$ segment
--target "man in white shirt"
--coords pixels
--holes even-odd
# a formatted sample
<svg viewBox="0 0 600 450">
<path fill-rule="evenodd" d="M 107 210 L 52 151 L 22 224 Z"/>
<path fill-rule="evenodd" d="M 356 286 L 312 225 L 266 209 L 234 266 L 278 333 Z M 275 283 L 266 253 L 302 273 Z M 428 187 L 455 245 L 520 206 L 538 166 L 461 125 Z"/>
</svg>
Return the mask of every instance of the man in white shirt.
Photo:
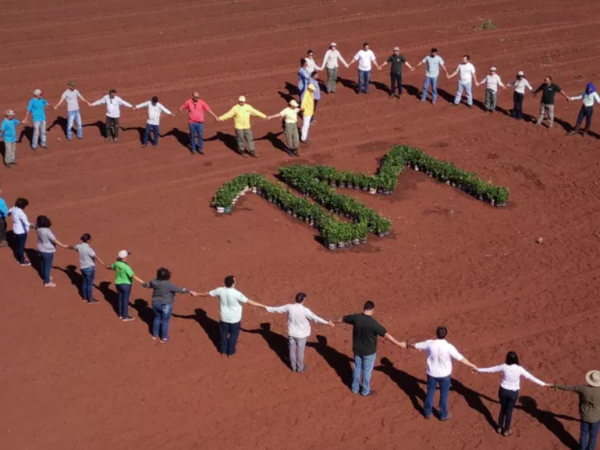
<svg viewBox="0 0 600 450">
<path fill-rule="evenodd" d="M 298 293 L 295 298 L 295 303 L 286 305 L 279 307 L 266 307 L 266 311 L 270 313 L 288 313 L 288 319 L 289 355 L 291 367 L 294 372 L 303 373 L 308 369 L 304 364 L 304 356 L 307 339 L 311 333 L 310 320 L 333 327 L 335 326 L 332 321 L 327 321 L 314 314 L 310 309 L 306 308 L 303 304 L 306 298 L 306 293 Z"/>
<path fill-rule="evenodd" d="M 67 121 L 66 136 L 68 141 L 72 141 L 72 130 L 74 122 L 77 124 L 77 138 L 82 140 L 83 134 L 82 121 L 78 102 L 78 98 L 82 100 L 90 106 L 91 105 L 80 93 L 75 87 L 75 82 L 72 81 L 68 83 L 68 89 L 63 93 L 59 102 L 53 108 L 55 111 L 66 99 L 67 105 Z"/>
<path fill-rule="evenodd" d="M 460 103 L 463 93 L 466 92 L 467 96 L 467 103 L 469 108 L 471 108 L 473 104 L 472 87 L 472 83 L 476 73 L 475 67 L 470 61 L 470 56 L 465 54 L 462 61 L 458 66 L 456 70 L 452 75 L 448 75 L 448 80 L 459 74 L 457 94 L 454 101 L 454 105 L 458 105 Z M 476 78 L 475 82 L 478 87 L 478 85 Z"/>
<path fill-rule="evenodd" d="M 155 149 L 158 145 L 159 133 L 160 117 L 162 112 L 171 116 L 174 117 L 174 114 L 160 103 L 157 96 L 153 96 L 151 101 L 147 101 L 135 106 L 134 109 L 139 109 L 147 107 L 148 111 L 148 117 L 142 145 L 142 148 L 146 148 L 149 141 L 151 133 L 153 133 L 153 137 L 152 144 Z"/>
<path fill-rule="evenodd" d="M 220 302 L 220 327 L 221 339 L 220 352 L 222 356 L 234 357 L 236 351 L 236 346 L 241 327 L 242 311 L 242 305 L 245 303 L 255 306 L 265 308 L 265 306 L 249 299 L 243 294 L 235 288 L 235 280 L 234 276 L 227 276 L 224 282 L 226 287 L 220 287 L 209 292 L 205 293 L 192 293 L 193 296 L 214 297 L 218 297 Z"/>
<path fill-rule="evenodd" d="M 497 73 L 496 67 L 491 67 L 490 72 L 479 84 L 486 84 L 485 103 L 485 107 L 487 112 L 495 112 L 497 104 L 497 97 L 498 87 L 501 86 L 504 90 L 506 87 L 502 82 L 500 77 Z"/>
<path fill-rule="evenodd" d="M 362 50 L 358 51 L 349 65 L 350 66 L 358 61 L 358 90 L 357 94 L 363 93 L 368 94 L 370 77 L 373 63 L 379 70 L 381 68 L 377 63 L 375 53 L 369 48 L 369 44 L 365 42 Z"/>
<path fill-rule="evenodd" d="M 335 42 L 331 42 L 329 49 L 325 53 L 322 65 L 326 70 L 327 74 L 327 81 L 326 85 L 328 94 L 335 94 L 338 72 L 338 66 L 339 68 L 338 60 L 342 62 L 347 69 L 349 66 L 344 59 L 340 53 L 337 49 L 337 45 Z"/>
<path fill-rule="evenodd" d="M 444 60 L 438 55 L 438 49 L 434 47 L 431 51 L 430 55 L 426 56 L 422 61 L 415 66 L 415 68 L 420 66 L 426 63 L 426 75 L 421 99 L 422 103 L 426 100 L 430 84 L 432 89 L 432 104 L 435 105 L 437 101 L 437 85 L 440 66 L 444 71 L 448 75 Z"/>
<path fill-rule="evenodd" d="M 122 105 L 133 109 L 133 106 L 129 103 L 117 96 L 117 89 L 111 89 L 108 94 L 99 100 L 91 104 L 90 106 L 97 106 L 102 104 L 106 104 L 105 140 L 107 143 L 112 135 L 114 143 L 118 142 L 120 111 L 120 106 Z"/>
<path fill-rule="evenodd" d="M 446 341 L 447 330 L 446 327 L 437 327 L 436 334 L 437 339 L 422 342 L 414 344 L 408 343 L 407 346 L 423 351 L 427 351 L 428 356 L 427 361 L 427 393 L 424 408 L 424 415 L 426 419 L 430 418 L 432 414 L 434 396 L 438 383 L 440 387 L 440 401 L 439 405 L 440 421 L 450 420 L 451 416 L 447 409 L 448 396 L 451 381 L 452 365 L 452 358 L 470 367 L 474 370 L 478 368 L 460 354 L 454 346 Z"/>
</svg>

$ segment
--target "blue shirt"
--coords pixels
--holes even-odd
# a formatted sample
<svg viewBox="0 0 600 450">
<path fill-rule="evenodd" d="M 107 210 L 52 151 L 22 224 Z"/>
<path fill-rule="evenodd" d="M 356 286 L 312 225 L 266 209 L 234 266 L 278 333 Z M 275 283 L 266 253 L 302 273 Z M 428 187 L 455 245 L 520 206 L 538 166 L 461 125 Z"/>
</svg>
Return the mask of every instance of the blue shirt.
<svg viewBox="0 0 600 450">
<path fill-rule="evenodd" d="M 0 200 L 0 218 L 6 218 L 8 215 L 8 208 L 6 203 L 1 197 Z"/>
<path fill-rule="evenodd" d="M 300 68 L 298 72 L 298 88 L 301 93 L 306 89 L 308 83 L 310 78 L 311 78 L 309 73 L 308 72 L 305 68 Z"/>
<path fill-rule="evenodd" d="M 46 100 L 42 98 L 32 98 L 28 105 L 28 112 L 32 114 L 32 119 L 34 122 L 41 121 L 45 121 L 46 117 L 44 109 L 48 104 Z"/>
<path fill-rule="evenodd" d="M 4 142 L 8 143 L 12 143 L 17 141 L 16 125 L 21 122 L 16 119 L 9 119 L 5 118 L 2 123 L 0 127 L 1 133 L 4 137 Z"/>
</svg>

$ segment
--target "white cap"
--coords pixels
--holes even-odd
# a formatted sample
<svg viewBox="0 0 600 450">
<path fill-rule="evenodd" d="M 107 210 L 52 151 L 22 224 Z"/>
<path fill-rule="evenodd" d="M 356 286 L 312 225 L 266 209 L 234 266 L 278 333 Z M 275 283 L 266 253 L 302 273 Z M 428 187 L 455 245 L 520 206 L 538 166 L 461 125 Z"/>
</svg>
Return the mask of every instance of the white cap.
<svg viewBox="0 0 600 450">
<path fill-rule="evenodd" d="M 400 49 L 397 45 L 395 48 L 394 46 L 394 51 L 400 51 Z"/>
<path fill-rule="evenodd" d="M 297 102 L 297 101 L 292 99 L 289 103 L 290 106 L 297 107 L 299 106 Z"/>
<path fill-rule="evenodd" d="M 36 96 L 38 96 L 42 94 L 42 91 L 39 89 L 35 89 L 37 90 L 34 90 L 33 94 Z"/>
<path fill-rule="evenodd" d="M 490 71 L 497 71 L 496 67 L 491 67 Z"/>
<path fill-rule="evenodd" d="M 6 115 L 14 115 L 14 111 L 12 110 L 7 110 L 6 113 Z"/>
<path fill-rule="evenodd" d="M 126 250 L 122 250 L 118 252 L 118 258 L 123 259 L 127 258 L 130 254 L 130 252 Z"/>
<path fill-rule="evenodd" d="M 524 76 L 524 72 L 522 71 L 518 71 L 517 75 L 520 76 Z"/>
<path fill-rule="evenodd" d="M 337 44 L 334 42 L 333 41 L 330 45 L 330 47 L 337 47 Z"/>
<path fill-rule="evenodd" d="M 240 102 L 241 102 L 245 103 L 246 101 L 246 100 L 245 96 L 240 96 L 238 100 Z"/>
</svg>

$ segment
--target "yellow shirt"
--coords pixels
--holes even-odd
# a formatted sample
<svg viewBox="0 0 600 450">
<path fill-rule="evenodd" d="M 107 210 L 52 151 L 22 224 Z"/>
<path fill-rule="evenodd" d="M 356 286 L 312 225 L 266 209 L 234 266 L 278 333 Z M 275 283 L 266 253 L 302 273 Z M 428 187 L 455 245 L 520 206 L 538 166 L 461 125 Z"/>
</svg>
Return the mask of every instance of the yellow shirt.
<svg viewBox="0 0 600 450">
<path fill-rule="evenodd" d="M 308 87 L 304 94 L 303 101 L 302 99 L 301 107 L 303 111 L 303 117 L 310 117 L 314 115 L 314 87 L 311 83 Z"/>
<path fill-rule="evenodd" d="M 282 110 L 279 114 L 280 116 L 284 118 L 285 123 L 287 123 L 294 124 L 298 122 L 298 114 L 300 113 L 300 109 L 298 108 L 293 109 L 289 107 Z"/>
<path fill-rule="evenodd" d="M 262 118 L 266 118 L 266 115 L 258 111 L 251 106 L 247 104 L 241 105 L 237 104 L 227 113 L 219 117 L 220 120 L 226 120 L 232 118 L 234 119 L 234 127 L 241 130 L 250 129 L 250 116 L 256 116 Z"/>
</svg>

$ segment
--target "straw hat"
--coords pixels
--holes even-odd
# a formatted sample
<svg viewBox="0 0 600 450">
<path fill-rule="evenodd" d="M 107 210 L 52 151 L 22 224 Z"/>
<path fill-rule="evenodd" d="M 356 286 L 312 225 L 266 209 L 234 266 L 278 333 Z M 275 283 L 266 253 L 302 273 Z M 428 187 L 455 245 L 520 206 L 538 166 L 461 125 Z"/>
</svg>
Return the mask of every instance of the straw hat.
<svg viewBox="0 0 600 450">
<path fill-rule="evenodd" d="M 592 370 L 587 373 L 585 377 L 588 384 L 594 387 L 600 387 L 600 371 L 596 370 Z"/>
</svg>

